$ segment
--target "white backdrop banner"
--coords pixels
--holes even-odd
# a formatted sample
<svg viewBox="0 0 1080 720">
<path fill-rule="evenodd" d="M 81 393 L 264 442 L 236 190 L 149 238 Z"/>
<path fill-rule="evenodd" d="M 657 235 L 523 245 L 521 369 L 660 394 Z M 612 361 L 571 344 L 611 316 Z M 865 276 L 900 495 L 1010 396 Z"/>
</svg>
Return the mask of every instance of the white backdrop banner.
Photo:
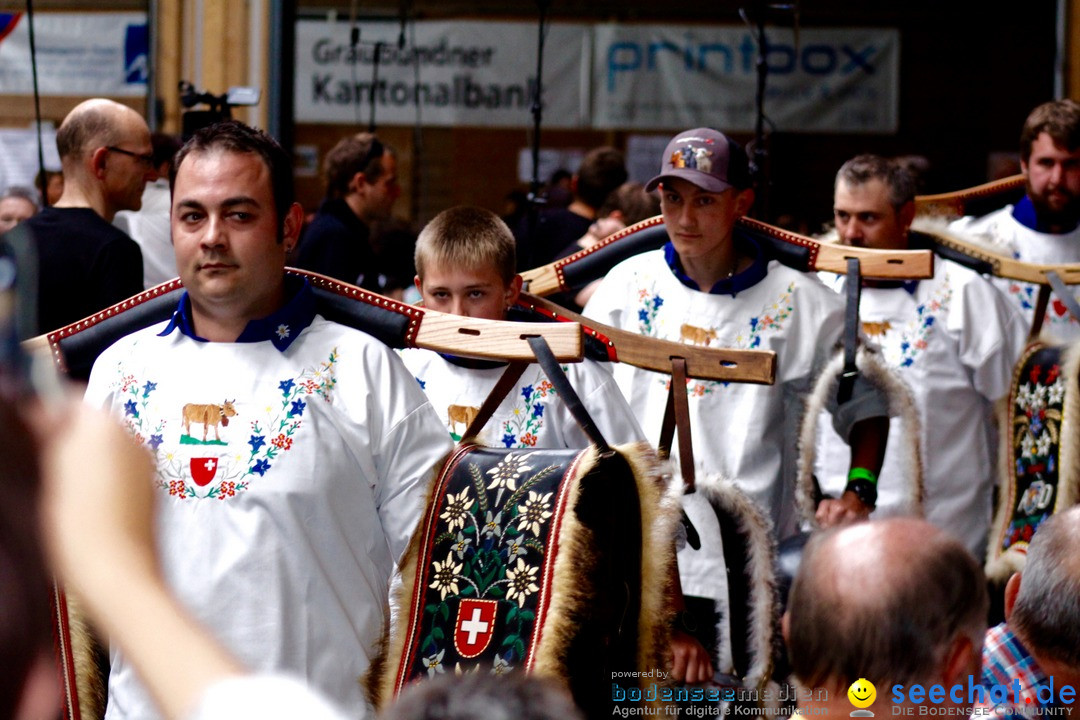
<svg viewBox="0 0 1080 720">
<path fill-rule="evenodd" d="M 147 17 L 145 13 L 93 13 L 39 12 L 34 15 L 34 25 L 39 87 L 42 95 L 59 95 L 129 97 L 146 95 L 148 64 Z M 0 94 L 33 94 L 31 68 L 28 17 L 25 13 L 0 13 Z"/>
<path fill-rule="evenodd" d="M 299 20 L 296 26 L 295 117 L 298 122 L 368 124 L 373 103 L 377 124 L 412 125 L 419 119 L 426 126 L 526 127 L 532 123 L 531 105 L 536 78 L 538 32 L 535 22 L 421 21 L 408 27 L 405 49 L 398 49 L 399 24 L 390 22 L 360 22 L 359 43 L 351 45 L 350 24 L 343 21 Z M 545 45 L 543 126 L 567 128 L 588 126 L 588 60 L 592 55 L 588 25 L 550 24 Z M 379 62 L 375 76 L 376 46 Z"/>
<path fill-rule="evenodd" d="M 592 126 L 605 129 L 681 129 L 709 125 L 728 131 L 753 131 L 756 122 L 757 50 L 754 33 L 740 26 L 597 24 L 592 67 Z M 792 29 L 767 29 L 767 65 L 769 69 L 764 109 L 775 130 L 793 132 L 895 133 L 898 123 L 900 31 L 876 28 L 801 28 L 797 42 Z"/>
</svg>

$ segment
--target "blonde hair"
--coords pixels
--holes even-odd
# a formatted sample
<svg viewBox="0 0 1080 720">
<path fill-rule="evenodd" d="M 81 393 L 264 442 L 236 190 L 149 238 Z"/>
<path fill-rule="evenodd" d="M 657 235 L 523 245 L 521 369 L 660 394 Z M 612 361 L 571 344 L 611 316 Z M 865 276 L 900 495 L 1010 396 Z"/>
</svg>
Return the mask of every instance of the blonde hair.
<svg viewBox="0 0 1080 720">
<path fill-rule="evenodd" d="M 515 240 L 508 226 L 493 212 L 479 207 L 459 206 L 441 212 L 421 230 L 416 242 L 414 259 L 417 275 L 423 279 L 425 264 L 436 264 L 444 267 L 473 269 L 483 267 L 494 267 L 504 282 L 510 284 L 516 273 L 516 257 Z"/>
</svg>

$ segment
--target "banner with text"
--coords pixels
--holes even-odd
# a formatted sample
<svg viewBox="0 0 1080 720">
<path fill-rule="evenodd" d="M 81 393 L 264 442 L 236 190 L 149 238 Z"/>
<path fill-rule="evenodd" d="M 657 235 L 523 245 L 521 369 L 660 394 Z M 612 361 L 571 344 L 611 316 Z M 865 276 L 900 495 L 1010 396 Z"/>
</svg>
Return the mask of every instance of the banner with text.
<svg viewBox="0 0 1080 720">
<path fill-rule="evenodd" d="M 35 13 L 34 24 L 39 89 L 42 95 L 134 97 L 146 95 L 147 90 L 148 54 L 147 17 L 145 13 L 56 13 Z M 28 19 L 26 13 L 0 13 L 0 94 L 33 94 Z"/>
<path fill-rule="evenodd" d="M 751 29 L 737 26 L 673 25 L 662 26 L 603 24 L 594 27 L 592 127 L 607 129 L 680 129 L 707 125 L 730 131 L 753 131 L 756 123 L 757 45 Z M 775 130 L 800 132 L 895 133 L 898 125 L 898 108 L 900 43 L 899 30 L 875 28 L 801 28 L 797 38 L 791 29 L 767 29 L 767 86 L 763 111 Z"/>
<path fill-rule="evenodd" d="M 387 22 L 360 22 L 359 43 L 351 45 L 350 23 L 300 19 L 296 26 L 295 119 L 304 123 L 350 123 L 368 125 L 373 104 L 377 124 L 410 125 L 419 121 L 428 126 L 459 126 L 526 127 L 533 123 L 531 108 L 536 78 L 538 32 L 535 22 L 421 21 L 409 26 L 404 49 L 399 48 L 399 24 Z M 576 24 L 550 24 L 545 42 L 543 126 L 569 128 L 588 125 L 588 58 L 592 56 L 588 26 Z"/>
</svg>

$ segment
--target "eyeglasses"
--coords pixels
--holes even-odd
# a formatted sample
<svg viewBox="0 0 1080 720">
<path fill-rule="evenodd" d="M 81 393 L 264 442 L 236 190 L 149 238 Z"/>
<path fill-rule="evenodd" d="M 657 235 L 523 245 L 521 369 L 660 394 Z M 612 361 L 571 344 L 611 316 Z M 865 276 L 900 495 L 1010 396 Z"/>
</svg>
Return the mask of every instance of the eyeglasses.
<svg viewBox="0 0 1080 720">
<path fill-rule="evenodd" d="M 143 163 L 148 167 L 155 167 L 154 159 L 152 154 L 141 154 L 113 146 L 106 146 L 106 150 L 131 157 Z"/>
</svg>

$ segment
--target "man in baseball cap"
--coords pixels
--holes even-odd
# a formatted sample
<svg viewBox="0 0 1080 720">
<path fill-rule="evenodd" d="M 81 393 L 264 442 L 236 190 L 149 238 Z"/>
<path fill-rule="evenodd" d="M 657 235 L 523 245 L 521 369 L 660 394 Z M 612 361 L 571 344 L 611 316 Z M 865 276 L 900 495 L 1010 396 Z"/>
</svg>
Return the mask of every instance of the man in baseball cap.
<svg viewBox="0 0 1080 720">
<path fill-rule="evenodd" d="M 658 190 L 669 242 L 662 248 L 629 258 L 612 269 L 584 309 L 584 314 L 609 325 L 668 340 L 717 347 L 776 351 L 777 377 L 774 385 L 727 384 L 693 379 L 687 384 L 698 488 L 723 478 L 734 482 L 771 516 L 777 537 L 783 539 L 798 530 L 793 494 L 797 462 L 798 425 L 803 401 L 837 346 L 843 330 L 844 300 L 812 274 L 801 272 L 770 259 L 752 234 L 736 224 L 754 202 L 747 156 L 741 147 L 716 129 L 698 128 L 677 134 L 666 146 L 658 174 L 645 187 Z M 713 646 L 713 667 L 727 674 L 731 661 L 724 648 L 729 634 L 740 630 L 726 627 L 723 549 L 702 534 L 700 550 L 685 546 L 678 555 L 682 588 L 697 628 L 716 628 L 720 638 L 699 636 L 706 647 Z M 851 466 L 859 478 L 874 477 L 880 469 L 888 427 L 887 400 L 860 376 L 848 402 L 838 407 L 834 396 L 828 403 L 835 429 L 852 447 Z M 648 439 L 656 443 L 667 402 L 669 377 L 617 363 L 612 369 Z M 823 503 L 817 518 L 824 526 L 867 516 L 872 508 L 870 495 L 845 492 L 842 498 Z M 715 515 L 699 492 L 684 496 L 684 509 L 697 528 L 716 526 Z M 687 667 L 686 680 L 692 682 L 704 665 L 691 644 L 679 648 L 680 628 L 675 628 L 676 668 Z"/>
</svg>

